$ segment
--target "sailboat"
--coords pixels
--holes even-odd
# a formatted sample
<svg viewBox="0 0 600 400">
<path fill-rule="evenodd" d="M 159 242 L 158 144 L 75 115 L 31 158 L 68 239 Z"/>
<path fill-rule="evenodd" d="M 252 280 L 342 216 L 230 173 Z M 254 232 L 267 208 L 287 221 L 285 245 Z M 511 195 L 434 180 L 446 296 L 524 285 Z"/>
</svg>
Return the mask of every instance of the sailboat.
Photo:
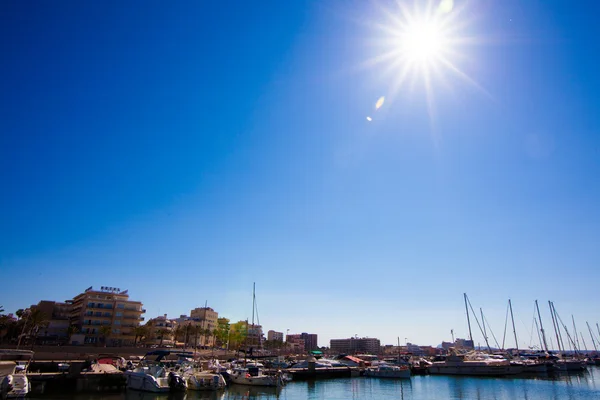
<svg viewBox="0 0 600 400">
<path fill-rule="evenodd" d="M 229 377 L 232 383 L 244 385 L 257 386 L 279 387 L 284 385 L 285 381 L 282 375 L 278 373 L 274 375 L 268 375 L 264 373 L 262 364 L 256 363 L 247 363 L 245 357 L 243 365 L 234 367 L 231 371 L 228 371 Z M 255 284 L 254 282 L 253 291 L 252 327 L 252 334 L 255 335 L 256 331 L 254 323 L 254 318 L 256 307 Z M 258 335 L 258 347 L 260 347 L 260 334 Z M 252 342 L 250 346 L 255 345 Z"/>
</svg>

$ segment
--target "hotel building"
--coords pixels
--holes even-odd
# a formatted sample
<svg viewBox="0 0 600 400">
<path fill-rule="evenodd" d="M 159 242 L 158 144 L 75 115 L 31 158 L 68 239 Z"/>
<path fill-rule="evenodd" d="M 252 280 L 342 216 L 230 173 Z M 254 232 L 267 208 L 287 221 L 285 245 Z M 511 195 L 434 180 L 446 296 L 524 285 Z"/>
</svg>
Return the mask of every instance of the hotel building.
<svg viewBox="0 0 600 400">
<path fill-rule="evenodd" d="M 75 344 L 94 344 L 102 341 L 101 327 L 110 326 L 110 334 L 105 338 L 108 345 L 113 346 L 128 346 L 134 344 L 135 335 L 134 330 L 144 319 L 142 315 L 145 311 L 141 302 L 129 300 L 128 290 L 121 291 L 117 288 L 101 286 L 100 290 L 94 290 L 92 286 L 66 303 L 70 306 L 69 320 L 71 324 L 77 327 L 80 335 L 74 335 L 84 342 L 80 343 L 72 337 L 71 342 Z"/>
<path fill-rule="evenodd" d="M 332 353 L 347 354 L 355 354 L 359 353 L 374 354 L 379 354 L 381 347 L 379 339 L 373 338 L 356 338 L 343 339 L 330 339 L 330 348 Z"/>
</svg>

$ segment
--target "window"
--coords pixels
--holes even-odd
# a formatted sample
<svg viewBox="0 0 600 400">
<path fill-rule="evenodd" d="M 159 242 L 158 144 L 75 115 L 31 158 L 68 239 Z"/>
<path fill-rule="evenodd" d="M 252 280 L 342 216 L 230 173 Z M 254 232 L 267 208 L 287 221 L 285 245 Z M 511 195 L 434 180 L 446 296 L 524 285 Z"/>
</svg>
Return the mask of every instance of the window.
<svg viewBox="0 0 600 400">
<path fill-rule="evenodd" d="M 117 308 L 122 309 L 126 308 L 125 307 L 125 305 L 121 303 L 117 305 Z"/>
<path fill-rule="evenodd" d="M 119 320 L 115 320 L 114 323 L 116 325 L 120 325 L 121 323 L 121 321 Z"/>
<path fill-rule="evenodd" d="M 123 315 L 123 313 L 121 312 L 116 312 L 115 316 L 118 317 L 122 317 Z"/>
</svg>

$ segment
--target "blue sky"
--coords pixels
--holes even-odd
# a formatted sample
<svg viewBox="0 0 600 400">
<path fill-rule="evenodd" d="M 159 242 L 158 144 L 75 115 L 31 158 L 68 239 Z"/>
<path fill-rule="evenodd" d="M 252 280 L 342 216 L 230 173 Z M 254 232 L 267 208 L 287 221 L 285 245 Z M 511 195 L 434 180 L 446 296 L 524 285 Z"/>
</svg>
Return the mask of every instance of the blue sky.
<svg viewBox="0 0 600 400">
<path fill-rule="evenodd" d="M 600 320 L 594 296 L 600 258 L 600 137 L 598 56 L 600 29 L 595 20 L 596 4 L 573 4 L 562 1 L 457 1 L 445 17 L 453 36 L 467 39 L 447 46 L 458 73 L 439 63 L 432 63 L 438 72 L 425 87 L 423 67 L 413 69 L 410 78 L 400 83 L 401 70 L 392 60 L 373 62 L 387 50 L 390 29 L 399 29 L 393 18 L 414 2 L 308 1 L 245 2 L 79 2 L 39 3 L 12 1 L 0 4 L 0 89 L 0 273 L 4 283 L 0 302 L 9 313 L 44 299 L 65 301 L 91 285 L 123 287 L 147 309 L 146 319 L 164 313 L 177 317 L 206 302 L 223 316 L 236 320 L 251 317 L 252 283 L 256 282 L 260 322 L 269 330 L 319 333 L 319 343 L 355 335 L 379 338 L 388 345 L 400 340 L 433 345 L 467 333 L 462 293 L 467 292 L 475 308 L 482 307 L 497 337 L 503 334 L 507 298 L 512 298 L 523 346 L 530 343 L 534 299 L 540 300 L 545 324 L 550 325 L 547 301 L 552 299 L 565 322 L 574 314 L 579 330 Z M 383 95 L 386 103 L 376 111 L 375 103 Z"/>
</svg>

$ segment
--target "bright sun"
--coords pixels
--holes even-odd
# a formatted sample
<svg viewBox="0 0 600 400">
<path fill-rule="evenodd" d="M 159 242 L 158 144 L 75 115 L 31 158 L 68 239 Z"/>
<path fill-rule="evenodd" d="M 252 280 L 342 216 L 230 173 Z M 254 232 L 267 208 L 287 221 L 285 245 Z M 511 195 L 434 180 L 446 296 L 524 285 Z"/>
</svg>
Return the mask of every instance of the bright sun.
<svg viewBox="0 0 600 400">
<path fill-rule="evenodd" d="M 415 21 L 410 24 L 400 36 L 399 41 L 400 50 L 409 62 L 420 63 L 429 63 L 433 62 L 439 57 L 443 55 L 444 47 L 444 37 L 438 25 L 434 22 L 420 21 Z"/>
<path fill-rule="evenodd" d="M 407 81 L 412 90 L 417 83 L 423 83 L 429 99 L 433 98 L 434 81 L 438 80 L 448 85 L 451 74 L 480 87 L 459 68 L 457 62 L 464 58 L 463 46 L 478 42 L 475 38 L 465 36 L 468 21 L 464 17 L 464 8 L 454 7 L 454 0 L 407 0 L 402 2 L 396 2 L 397 8 L 389 10 L 380 5 L 381 19 L 373 24 L 382 34 L 374 43 L 379 48 L 375 56 L 366 62 L 366 66 L 379 68 L 381 79 L 386 79 L 389 86 L 390 101 L 399 91 Z"/>
</svg>

